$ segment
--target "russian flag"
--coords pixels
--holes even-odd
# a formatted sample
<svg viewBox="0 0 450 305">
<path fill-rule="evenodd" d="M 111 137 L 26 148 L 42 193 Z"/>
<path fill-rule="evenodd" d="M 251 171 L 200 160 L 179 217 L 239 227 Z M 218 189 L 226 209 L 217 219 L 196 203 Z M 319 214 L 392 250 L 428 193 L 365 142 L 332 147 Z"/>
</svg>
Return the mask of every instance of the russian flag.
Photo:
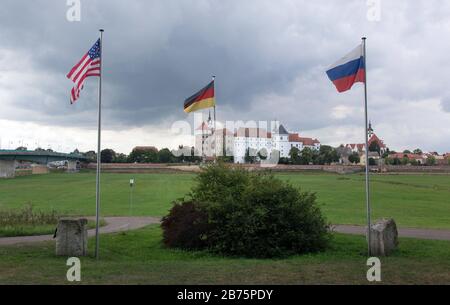
<svg viewBox="0 0 450 305">
<path fill-rule="evenodd" d="M 334 84 L 339 92 L 344 92 L 350 90 L 355 83 L 360 82 L 365 83 L 365 62 L 363 54 L 363 45 L 360 45 L 352 51 L 330 67 L 326 72 L 329 78 Z"/>
</svg>

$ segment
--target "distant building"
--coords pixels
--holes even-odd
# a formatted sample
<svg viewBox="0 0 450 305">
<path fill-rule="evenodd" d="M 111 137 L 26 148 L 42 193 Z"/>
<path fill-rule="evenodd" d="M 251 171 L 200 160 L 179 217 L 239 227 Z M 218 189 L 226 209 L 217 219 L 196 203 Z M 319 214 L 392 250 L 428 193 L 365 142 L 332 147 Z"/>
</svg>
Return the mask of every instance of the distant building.
<svg viewBox="0 0 450 305">
<path fill-rule="evenodd" d="M 312 138 L 302 137 L 297 133 L 289 132 L 283 125 L 279 125 L 271 132 L 261 128 L 239 128 L 235 130 L 220 129 L 216 131 L 214 138 L 213 135 L 213 129 L 205 122 L 195 130 L 195 147 L 196 151 L 200 155 L 211 156 L 215 154 L 219 156 L 234 156 L 234 163 L 245 163 L 245 156 L 251 150 L 255 152 L 261 152 L 265 150 L 268 155 L 277 150 L 280 154 L 280 158 L 288 158 L 291 149 L 295 147 L 301 151 L 307 147 L 314 150 L 319 150 L 321 146 L 320 141 Z"/>
<path fill-rule="evenodd" d="M 369 152 L 369 157 L 375 160 L 379 160 L 383 154 L 384 154 L 389 150 L 384 142 L 384 141 L 379 138 L 375 133 L 371 123 L 369 123 L 368 134 L 368 142 L 369 148 L 376 144 L 380 151 L 378 152 L 373 151 Z M 344 148 L 350 149 L 352 153 L 358 153 L 360 157 L 362 165 L 365 165 L 366 154 L 366 150 L 365 143 L 359 144 L 346 144 Z"/>
<path fill-rule="evenodd" d="M 409 162 L 413 161 L 417 162 L 417 164 L 421 165 L 426 164 L 427 158 L 429 158 L 425 155 L 409 153 L 397 153 L 389 155 L 390 160 L 391 159 L 400 159 L 398 160 L 408 159 Z"/>
</svg>

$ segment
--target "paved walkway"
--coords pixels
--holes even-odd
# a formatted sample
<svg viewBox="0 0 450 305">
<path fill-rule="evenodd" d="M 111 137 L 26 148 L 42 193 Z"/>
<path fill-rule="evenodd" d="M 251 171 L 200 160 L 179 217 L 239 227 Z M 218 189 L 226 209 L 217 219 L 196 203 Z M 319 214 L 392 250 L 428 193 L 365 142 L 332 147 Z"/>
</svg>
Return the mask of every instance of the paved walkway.
<svg viewBox="0 0 450 305">
<path fill-rule="evenodd" d="M 415 238 L 419 239 L 440 240 L 445 240 L 450 241 L 450 230 L 425 229 L 400 228 L 398 228 L 399 237 Z M 362 226 L 340 225 L 335 225 L 333 228 L 335 232 L 347 234 L 358 235 L 365 235 L 366 227 Z"/>
<path fill-rule="evenodd" d="M 160 218 L 156 217 L 105 217 L 104 219 L 107 223 L 107 225 L 100 228 L 100 233 L 105 234 L 138 229 L 152 224 L 156 224 L 160 223 Z M 450 241 L 450 230 L 417 229 L 403 228 L 405 229 L 399 229 L 399 236 L 411 238 L 435 240 L 445 240 Z M 12 245 L 33 243 L 53 240 L 53 235 L 46 235 L 42 236 L 36 236 L 16 237 L 0 238 L 0 246 L 5 246 Z M 365 226 L 340 225 L 333 226 L 333 231 L 344 234 L 361 235 L 365 234 Z M 87 231 L 90 237 L 95 235 L 95 230 L 94 229 Z M 88 219 L 92 219 L 92 217 L 88 217 Z"/>
<path fill-rule="evenodd" d="M 142 228 L 151 224 L 156 224 L 160 223 L 160 218 L 154 217 L 106 217 L 102 219 L 104 219 L 107 224 L 99 229 L 99 232 L 102 234 L 114 233 Z M 45 235 L 41 236 L 36 236 L 14 237 L 0 238 L 0 246 L 5 246 L 12 245 L 33 243 L 45 241 L 49 241 L 53 240 L 53 235 Z M 95 236 L 95 229 L 88 230 L 88 237 Z M 91 217 L 86 217 L 89 219 L 94 219 Z"/>
</svg>

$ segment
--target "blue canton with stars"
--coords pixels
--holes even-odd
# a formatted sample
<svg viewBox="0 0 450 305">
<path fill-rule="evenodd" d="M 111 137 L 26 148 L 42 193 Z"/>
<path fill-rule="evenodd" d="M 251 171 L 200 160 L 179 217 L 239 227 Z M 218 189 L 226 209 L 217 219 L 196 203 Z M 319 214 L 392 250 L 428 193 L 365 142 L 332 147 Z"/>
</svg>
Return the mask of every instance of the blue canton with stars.
<svg viewBox="0 0 450 305">
<path fill-rule="evenodd" d="M 100 49 L 101 51 L 100 44 L 100 39 L 98 39 L 96 43 L 94 45 L 89 51 L 88 53 L 89 57 L 93 60 L 97 58 L 100 58 Z"/>
</svg>

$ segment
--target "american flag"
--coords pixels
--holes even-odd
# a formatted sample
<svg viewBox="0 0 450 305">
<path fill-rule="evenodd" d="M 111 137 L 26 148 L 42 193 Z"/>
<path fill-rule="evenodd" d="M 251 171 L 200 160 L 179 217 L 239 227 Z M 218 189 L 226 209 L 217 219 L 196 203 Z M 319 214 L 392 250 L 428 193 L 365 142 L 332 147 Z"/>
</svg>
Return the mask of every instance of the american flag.
<svg viewBox="0 0 450 305">
<path fill-rule="evenodd" d="M 80 96 L 80 92 L 83 88 L 85 79 L 92 76 L 100 76 L 101 70 L 101 44 L 99 39 L 93 46 L 82 58 L 72 69 L 67 76 L 67 77 L 75 83 L 75 85 L 72 89 L 70 99 L 72 105 Z"/>
</svg>

